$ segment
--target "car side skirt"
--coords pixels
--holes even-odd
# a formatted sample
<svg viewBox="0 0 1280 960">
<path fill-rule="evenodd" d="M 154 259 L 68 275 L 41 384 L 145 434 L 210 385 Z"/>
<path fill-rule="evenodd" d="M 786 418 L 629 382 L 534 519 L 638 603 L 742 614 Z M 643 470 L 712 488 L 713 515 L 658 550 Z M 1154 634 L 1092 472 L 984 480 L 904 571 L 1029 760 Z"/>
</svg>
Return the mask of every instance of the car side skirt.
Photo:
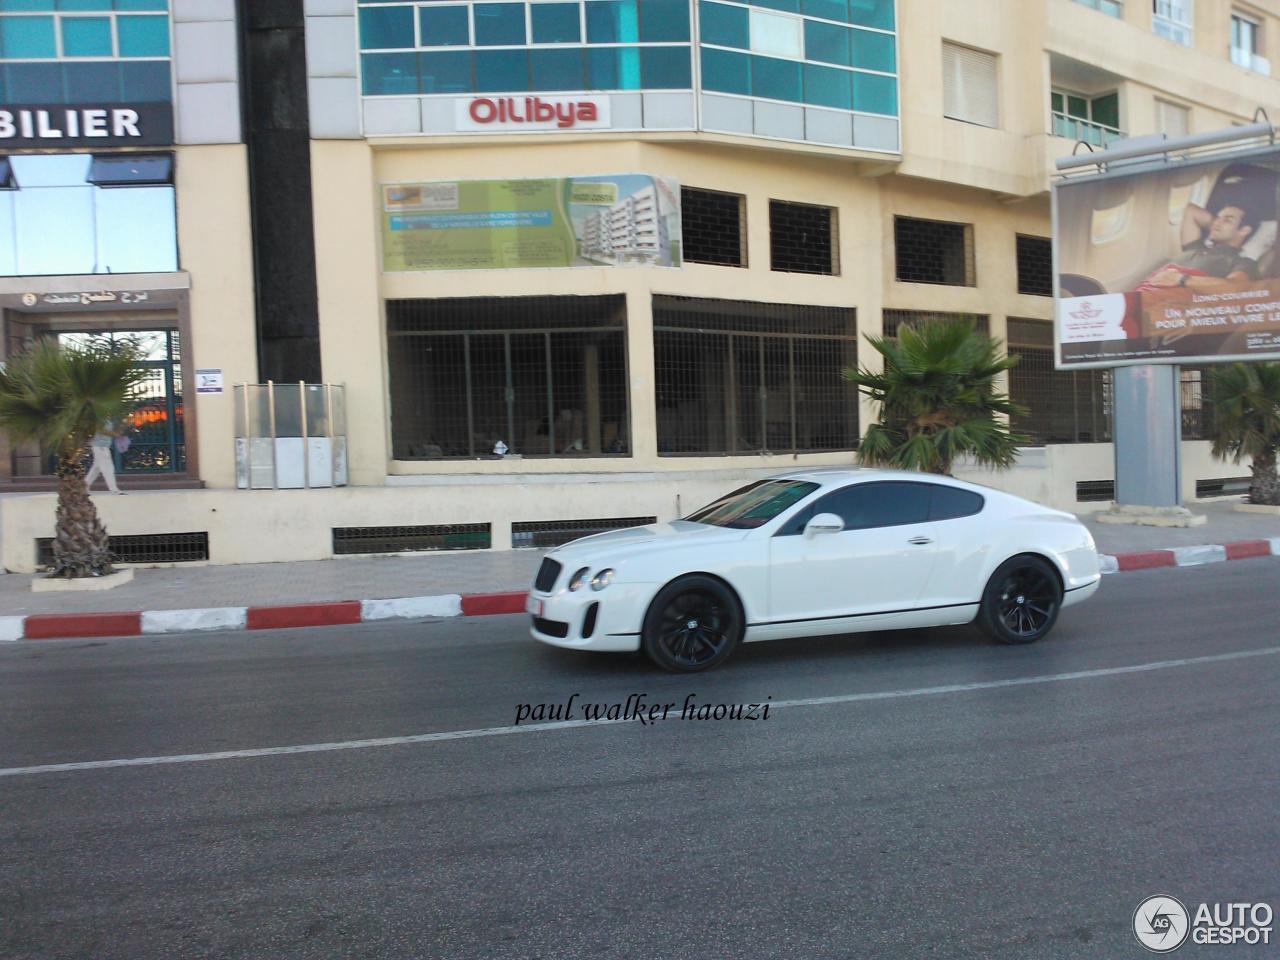
<svg viewBox="0 0 1280 960">
<path fill-rule="evenodd" d="M 749 642 L 798 637 L 847 634 L 889 629 L 910 629 L 971 623 L 978 612 L 979 601 L 900 610 L 880 611 L 854 615 L 756 623 L 748 625 L 743 641 Z"/>
</svg>

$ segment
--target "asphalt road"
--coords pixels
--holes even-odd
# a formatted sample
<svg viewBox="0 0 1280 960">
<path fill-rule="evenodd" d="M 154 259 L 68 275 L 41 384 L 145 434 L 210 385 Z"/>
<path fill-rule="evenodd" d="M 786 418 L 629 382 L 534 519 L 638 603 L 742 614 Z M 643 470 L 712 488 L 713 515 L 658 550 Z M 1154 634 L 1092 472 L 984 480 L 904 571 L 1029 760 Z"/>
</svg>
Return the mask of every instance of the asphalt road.
<svg viewBox="0 0 1280 960">
<path fill-rule="evenodd" d="M 526 640 L 522 616 L 268 633 L 11 644 L 0 649 L 0 958 L 604 958 L 1147 957 L 1132 935 L 1132 912 L 1146 896 L 1169 893 L 1187 903 L 1265 900 L 1280 911 L 1280 634 L 1280 558 L 1110 576 L 1094 601 L 1066 613 L 1052 637 L 1032 647 L 996 647 L 971 628 L 782 642 L 743 647 L 720 670 L 690 678 L 653 673 L 639 658 L 554 651 Z M 639 692 L 651 703 L 772 703 L 768 720 L 633 722 L 511 731 L 519 704 L 613 702 Z M 1178 957 L 1276 955 L 1277 948 L 1188 944 Z M 184 761 L 13 773 L 18 767 L 181 756 Z M 215 759 L 205 754 L 312 744 L 326 748 Z"/>
</svg>

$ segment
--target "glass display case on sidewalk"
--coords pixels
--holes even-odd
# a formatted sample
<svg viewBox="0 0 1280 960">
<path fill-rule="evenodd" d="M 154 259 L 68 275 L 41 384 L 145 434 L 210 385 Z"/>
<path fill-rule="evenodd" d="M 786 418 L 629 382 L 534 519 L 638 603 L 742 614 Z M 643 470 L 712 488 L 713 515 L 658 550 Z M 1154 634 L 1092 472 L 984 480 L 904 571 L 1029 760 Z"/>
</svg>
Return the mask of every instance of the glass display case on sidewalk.
<svg viewBox="0 0 1280 960">
<path fill-rule="evenodd" d="M 291 489 L 345 486 L 347 482 L 345 393 L 342 385 L 269 382 L 265 384 L 243 384 L 235 386 L 236 448 L 236 483 L 240 489 Z"/>
</svg>

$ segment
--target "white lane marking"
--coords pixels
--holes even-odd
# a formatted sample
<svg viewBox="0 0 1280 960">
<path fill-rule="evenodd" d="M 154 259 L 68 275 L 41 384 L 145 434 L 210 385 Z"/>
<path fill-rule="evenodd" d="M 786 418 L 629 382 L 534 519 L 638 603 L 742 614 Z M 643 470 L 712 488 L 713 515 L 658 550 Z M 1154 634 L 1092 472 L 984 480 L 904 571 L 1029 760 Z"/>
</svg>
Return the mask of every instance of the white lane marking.
<svg viewBox="0 0 1280 960">
<path fill-rule="evenodd" d="M 407 736 L 204 753 L 54 764 L 0 769 L 0 777 L 125 767 L 149 766 L 373 748 L 532 733 L 629 723 L 636 723 L 634 719 L 572 720 L 548 723 L 451 731 Z M 1065 673 L 931 687 L 839 695 L 768 702 L 771 709 L 840 704 L 948 694 L 1114 676 L 1279 654 L 1280 646 L 1231 653 Z M 678 714 L 667 719 L 678 720 Z"/>
</svg>

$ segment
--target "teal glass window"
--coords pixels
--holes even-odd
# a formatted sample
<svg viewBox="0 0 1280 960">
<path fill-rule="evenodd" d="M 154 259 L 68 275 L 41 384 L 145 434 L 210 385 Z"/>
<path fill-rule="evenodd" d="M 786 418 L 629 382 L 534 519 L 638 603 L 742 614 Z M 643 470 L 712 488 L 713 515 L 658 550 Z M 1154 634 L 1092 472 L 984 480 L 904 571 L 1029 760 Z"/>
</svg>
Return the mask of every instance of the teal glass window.
<svg viewBox="0 0 1280 960">
<path fill-rule="evenodd" d="M 120 101 L 120 64 L 116 62 L 86 62 L 84 63 L 64 63 L 62 67 L 67 102 L 74 103 L 116 102 Z"/>
<path fill-rule="evenodd" d="M 51 11 L 55 10 L 54 0 L 0 0 L 0 11 L 11 12 L 42 11 Z"/>
<path fill-rule="evenodd" d="M 638 0 L 640 19 L 640 41 L 659 42 L 689 41 L 690 37 L 690 7 L 689 0 Z"/>
<path fill-rule="evenodd" d="M 364 95 L 415 94 L 419 92 L 418 68 L 418 54 L 410 53 L 378 53 L 362 55 L 362 85 Z"/>
<path fill-rule="evenodd" d="M 110 18 L 102 17 L 77 17 L 61 19 L 63 47 L 63 55 L 69 57 L 109 57 L 113 55 Z"/>
<path fill-rule="evenodd" d="M 19 63 L 5 65 L 6 85 L 9 102 L 21 104 L 55 103 L 64 101 L 61 66 L 56 63 Z"/>
<path fill-rule="evenodd" d="M 169 0 L 115 0 L 115 9 L 119 11 L 167 11 L 169 7 Z"/>
<path fill-rule="evenodd" d="M 849 17 L 848 4 L 847 0 L 802 0 L 802 12 L 807 16 L 817 17 L 829 20 L 847 22 Z"/>
<path fill-rule="evenodd" d="M 466 93 L 474 90 L 473 65 L 474 54 L 469 51 L 450 51 L 420 54 L 420 88 L 422 93 L 430 94 L 447 93 Z"/>
<path fill-rule="evenodd" d="M 633 47 L 621 48 L 587 48 L 588 90 L 630 90 L 639 89 L 641 84 L 640 57 L 638 49 Z"/>
<path fill-rule="evenodd" d="M 690 52 L 689 47 L 646 47 L 640 49 L 641 75 L 641 84 L 644 89 L 688 89 L 692 87 Z"/>
<path fill-rule="evenodd" d="M 389 49 L 412 48 L 415 43 L 413 17 L 413 7 L 369 8 L 362 8 L 359 12 L 359 26 L 361 46 L 364 49 Z"/>
<path fill-rule="evenodd" d="M 530 77 L 530 89 L 537 91 L 554 91 L 581 90 L 585 88 L 584 64 L 582 49 L 578 48 L 571 49 L 537 49 L 529 51 Z"/>
<path fill-rule="evenodd" d="M 758 56 L 753 56 L 752 61 L 751 91 L 753 96 L 778 100 L 801 101 L 801 66 L 798 62 Z"/>
<path fill-rule="evenodd" d="M 852 31 L 844 27 L 807 20 L 805 24 L 805 55 L 807 59 L 843 65 L 851 65 L 851 37 Z"/>
<path fill-rule="evenodd" d="M 468 7 L 462 6 L 419 7 L 421 44 L 426 47 L 443 46 L 467 46 L 470 42 Z"/>
<path fill-rule="evenodd" d="M 700 38 L 702 43 L 746 49 L 750 49 L 748 12 L 745 8 L 704 1 L 700 5 Z"/>
<path fill-rule="evenodd" d="M 532 39 L 534 43 L 577 43 L 581 41 L 580 6 L 576 3 L 538 3 L 530 6 L 531 18 Z"/>
<path fill-rule="evenodd" d="M 787 12 L 798 13 L 800 9 L 800 0 L 752 0 L 754 6 L 765 7 Z"/>
<path fill-rule="evenodd" d="M 164 57 L 169 55 L 169 22 L 167 17 L 147 16 L 119 16 L 116 23 L 119 48 L 119 56 L 124 57 Z"/>
<path fill-rule="evenodd" d="M 61 11 L 110 11 L 112 7 L 111 0 L 56 0 L 56 8 Z"/>
<path fill-rule="evenodd" d="M 892 73 L 896 71 L 896 58 L 894 36 L 862 30 L 854 30 L 852 33 L 853 65 L 862 68 Z"/>
<path fill-rule="evenodd" d="M 529 88 L 528 56 L 526 50 L 502 50 L 498 51 L 476 51 L 476 92 L 526 92 Z"/>
<path fill-rule="evenodd" d="M 145 61 L 143 62 L 124 62 L 119 64 L 122 96 L 123 101 L 166 102 L 171 100 L 172 95 L 170 62 Z"/>
<path fill-rule="evenodd" d="M 480 46 L 521 45 L 526 44 L 525 17 L 524 3 L 485 3 L 474 5 L 475 43 Z"/>
<path fill-rule="evenodd" d="M 804 103 L 847 110 L 852 108 L 852 76 L 849 71 L 813 64 L 805 64 L 803 68 L 804 78 Z"/>
<path fill-rule="evenodd" d="M 56 58 L 56 45 L 54 33 L 54 22 L 53 17 L 27 16 L 0 18 L 0 56 L 16 59 L 37 58 Z"/>
<path fill-rule="evenodd" d="M 589 43 L 632 43 L 639 40 L 639 26 L 636 0 L 588 0 L 586 4 L 587 39 Z"/>
<path fill-rule="evenodd" d="M 854 98 L 854 109 L 858 111 L 897 116 L 897 101 L 896 96 L 897 82 L 895 78 L 863 73 L 855 73 L 853 82 Z"/>
<path fill-rule="evenodd" d="M 850 22 L 861 26 L 865 26 L 888 30 L 894 30 L 894 0 L 849 0 L 850 10 Z"/>
<path fill-rule="evenodd" d="M 746 95 L 751 94 L 751 59 L 748 55 L 712 49 L 702 49 L 701 57 L 702 86 L 707 90 Z"/>
</svg>

